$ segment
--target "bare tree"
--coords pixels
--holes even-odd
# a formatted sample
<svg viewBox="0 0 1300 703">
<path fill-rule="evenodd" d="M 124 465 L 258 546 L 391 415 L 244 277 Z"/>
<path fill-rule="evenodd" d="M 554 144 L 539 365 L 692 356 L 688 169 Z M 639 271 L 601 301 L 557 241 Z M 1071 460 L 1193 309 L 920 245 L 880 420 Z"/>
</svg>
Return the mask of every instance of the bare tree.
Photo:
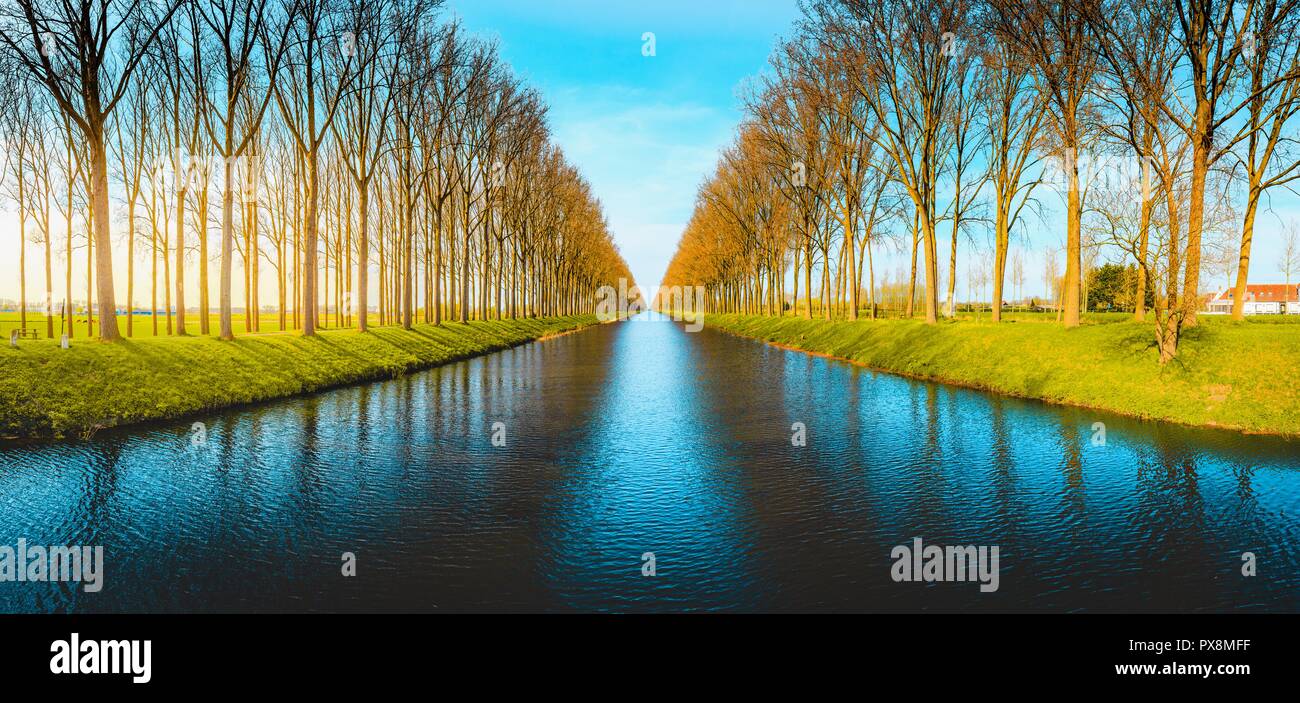
<svg viewBox="0 0 1300 703">
<path fill-rule="evenodd" d="M 147 143 L 150 129 L 150 117 L 147 107 L 147 85 L 142 81 L 128 89 L 124 103 L 125 109 L 118 111 L 113 120 L 119 159 L 119 176 L 123 186 L 127 212 L 127 337 L 134 336 L 134 305 L 136 217 L 145 172 Z M 123 131 L 123 122 L 128 122 L 125 135 Z"/>
<path fill-rule="evenodd" d="M 180 5 L 180 0 L 152 3 L 141 0 L 70 0 L 57 4 L 26 0 L 5 0 L 0 6 L 0 46 L 48 90 L 61 111 L 76 125 L 88 145 L 96 270 L 101 339 L 112 342 L 120 337 L 116 316 L 112 264 L 108 193 L 108 165 L 105 135 L 107 120 L 126 92 L 130 80 L 145 52 Z"/>
<path fill-rule="evenodd" d="M 1189 196 L 1187 213 L 1186 262 L 1181 304 L 1185 309 L 1185 325 L 1195 325 L 1198 303 L 1202 237 L 1206 227 L 1206 186 L 1211 168 L 1245 136 L 1257 134 L 1259 125 L 1257 116 L 1247 120 L 1248 128 L 1231 139 L 1217 138 L 1242 111 L 1281 83 L 1296 79 L 1290 70 L 1274 72 L 1256 84 L 1252 74 L 1250 90 L 1232 91 L 1234 84 L 1246 73 L 1252 72 L 1247 65 L 1246 54 L 1256 48 L 1259 41 L 1276 46 L 1281 39 L 1277 30 L 1286 31 L 1299 5 L 1295 0 L 1178 0 L 1172 3 L 1176 31 L 1169 36 L 1178 49 L 1189 78 L 1186 99 L 1169 100 L 1159 105 L 1166 117 L 1182 131 L 1190 145 L 1191 157 Z"/>
<path fill-rule="evenodd" d="M 306 189 L 304 212 L 302 216 L 304 260 L 302 266 L 303 335 L 315 336 L 318 314 L 318 267 L 321 173 L 321 151 L 344 96 L 358 78 L 355 36 L 348 34 L 347 15 L 340 0 L 295 0 L 294 4 L 267 35 L 287 37 L 285 44 L 278 47 L 268 41 L 263 50 L 269 54 L 283 51 L 284 55 L 270 79 L 282 119 L 303 163 Z"/>
<path fill-rule="evenodd" d="M 1030 66 L 1023 62 L 1003 43 L 991 42 L 983 46 L 984 74 L 979 86 L 982 115 L 988 134 L 987 177 L 992 187 L 995 213 L 993 226 L 994 260 L 992 279 L 995 303 L 1000 303 L 1003 294 L 1011 232 L 1041 178 L 1029 176 L 1042 160 L 1036 150 L 1046 112 L 1043 92 L 1031 89 Z M 1001 305 L 994 304 L 992 322 L 1001 322 Z M 1019 275 L 1023 284 L 1023 269 Z"/>
<path fill-rule="evenodd" d="M 801 42 L 787 42 L 774 56 L 775 78 L 764 85 L 762 90 L 750 99 L 750 109 L 756 116 L 753 137 L 763 145 L 758 151 L 766 161 L 766 168 L 776 182 L 788 208 L 786 216 L 793 226 L 790 238 L 794 252 L 794 307 L 798 308 L 799 266 L 801 253 L 807 303 L 803 314 L 810 319 L 813 314 L 812 274 L 817 247 L 829 252 L 829 229 L 818 227 L 832 204 L 827 194 L 834 172 L 852 177 L 851 148 L 848 138 L 837 144 L 830 143 L 824 137 L 826 127 L 824 117 L 828 96 L 811 77 L 804 65 L 813 50 Z M 828 300 L 822 295 L 823 315 L 829 317 Z M 823 292 L 829 263 L 823 258 Z M 840 153 L 838 162 L 832 153 L 838 145 Z M 829 38 L 822 38 L 817 44 L 829 45 Z"/>
<path fill-rule="evenodd" d="M 914 0 L 886 3 L 846 0 L 819 6 L 818 11 L 836 40 L 848 48 L 858 69 L 854 84 L 880 129 L 874 130 L 875 142 L 885 156 L 892 174 L 910 197 L 915 208 L 917 239 L 924 251 L 926 322 L 933 325 L 938 319 L 938 264 L 935 203 L 941 168 L 940 148 L 948 123 L 948 106 L 956 86 L 957 63 L 954 42 L 968 28 L 968 4 L 957 0 L 936 2 Z"/>
<path fill-rule="evenodd" d="M 960 41 L 954 34 L 949 52 L 955 65 L 953 69 L 953 95 L 948 107 L 950 125 L 947 130 L 947 142 L 940 150 L 946 155 L 945 174 L 952 180 L 953 194 L 946 217 L 951 218 L 949 276 L 945 309 L 947 316 L 955 315 L 955 296 L 957 273 L 957 259 L 959 234 L 970 210 L 978 200 L 980 192 L 991 174 L 968 174 L 980 154 L 989 146 L 990 131 L 976 117 L 980 104 L 977 92 L 984 79 L 986 65 L 972 48 L 973 41 Z M 982 271 L 987 278 L 987 271 Z"/>
<path fill-rule="evenodd" d="M 1237 163 L 1246 182 L 1247 194 L 1241 233 L 1232 312 L 1234 319 L 1243 319 L 1256 214 L 1262 198 L 1269 189 L 1288 184 L 1300 177 L 1300 157 L 1295 139 L 1284 130 L 1300 110 L 1300 18 L 1293 3 L 1267 0 L 1254 12 L 1252 30 L 1242 40 L 1247 43 L 1242 53 L 1245 71 L 1248 76 L 1247 115 L 1244 144 L 1239 144 Z"/>
<path fill-rule="evenodd" d="M 399 89 L 384 79 L 396 77 L 383 71 L 385 54 L 400 51 L 411 45 L 404 35 L 413 31 L 427 20 L 428 3 L 386 1 L 353 4 L 348 11 L 348 30 L 355 39 L 354 49 L 358 57 L 358 80 L 345 95 L 339 119 L 331 123 L 347 171 L 358 194 L 358 236 L 357 311 L 358 329 L 363 332 L 368 331 L 368 308 L 370 228 L 370 192 L 379 160 L 388 153 L 390 132 L 388 125 Z"/>
<path fill-rule="evenodd" d="M 1282 247 L 1278 263 L 1278 270 L 1285 276 L 1286 292 L 1284 299 L 1289 302 L 1292 292 L 1291 283 L 1295 274 L 1300 272 L 1300 224 L 1293 220 L 1286 225 L 1281 236 Z"/>
<path fill-rule="evenodd" d="M 209 78 L 206 67 L 198 73 L 202 87 L 197 93 L 202 104 L 196 105 L 208 138 L 223 162 L 221 216 L 221 250 L 219 290 L 219 334 L 221 339 L 232 340 L 232 265 L 235 246 L 234 227 L 234 196 L 237 182 L 243 183 L 242 175 L 255 175 L 254 165 L 238 166 L 256 140 L 266 108 L 274 92 L 270 80 L 263 86 L 257 85 L 260 67 L 255 63 L 255 50 L 261 42 L 269 48 L 262 54 L 272 65 L 266 68 L 266 76 L 276 75 L 274 63 L 283 55 L 284 35 L 270 36 L 267 30 L 269 9 L 266 0 L 206 0 L 196 4 L 196 25 L 203 28 L 199 40 L 213 44 L 208 56 L 215 55 L 215 78 Z M 244 183 L 245 197 L 256 197 L 255 184 Z M 280 30 L 285 33 L 292 24 L 286 23 Z M 255 310 L 247 309 L 245 315 L 256 315 Z"/>
<path fill-rule="evenodd" d="M 1095 0 L 989 0 L 994 15 L 995 39 L 1013 47 L 1019 60 L 1033 66 L 1033 82 L 1049 108 L 1052 146 L 1065 179 L 1067 221 L 1066 254 L 1062 318 L 1067 327 L 1078 326 L 1081 300 L 1081 220 L 1083 207 L 1079 160 L 1085 137 L 1089 95 L 1098 69 L 1095 47 L 1096 38 L 1089 25 L 1081 19 L 1090 13 Z"/>
<path fill-rule="evenodd" d="M 6 184 L 17 209 L 19 250 L 18 254 L 19 270 L 19 328 L 25 330 L 27 323 L 27 272 L 26 261 L 27 245 L 26 228 L 28 216 L 31 212 L 32 180 L 33 172 L 32 149 L 35 133 L 39 128 L 37 108 L 39 104 L 33 101 L 31 81 L 22 76 L 16 76 L 12 84 L 17 90 L 0 95 L 0 134 L 3 138 L 4 155 L 0 159 L 0 182 Z"/>
</svg>

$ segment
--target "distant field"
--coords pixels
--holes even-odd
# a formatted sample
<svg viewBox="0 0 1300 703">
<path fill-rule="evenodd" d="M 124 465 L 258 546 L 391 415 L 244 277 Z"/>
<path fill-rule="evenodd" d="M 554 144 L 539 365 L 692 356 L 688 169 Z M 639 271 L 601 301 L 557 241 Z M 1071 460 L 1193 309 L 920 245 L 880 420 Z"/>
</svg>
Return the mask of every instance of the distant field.
<svg viewBox="0 0 1300 703">
<path fill-rule="evenodd" d="M 1003 310 L 1003 321 L 1040 322 L 1058 322 L 1057 313 L 1008 309 Z M 1088 312 L 1081 315 L 1081 324 L 1085 325 L 1127 321 L 1132 319 L 1133 312 Z M 1294 315 L 1254 315 L 1246 317 L 1246 321 L 1269 324 L 1300 324 L 1300 314 Z M 991 310 L 985 309 L 977 312 L 960 310 L 952 319 L 963 320 L 986 321 L 991 320 Z M 900 319 L 902 315 L 896 311 L 880 309 L 877 317 L 881 319 Z M 1206 319 L 1230 319 L 1229 315 L 1200 313 Z M 869 309 L 864 308 L 859 311 L 859 318 L 869 317 Z M 800 304 L 798 311 L 801 316 L 806 306 Z M 822 314 L 819 308 L 814 317 L 820 320 Z M 836 315 L 834 321 L 843 321 L 847 318 Z M 925 313 L 921 309 L 916 316 L 923 318 Z M 787 316 L 795 314 L 787 309 Z"/>
<path fill-rule="evenodd" d="M 12 330 L 20 326 L 20 314 L 15 311 L 0 311 L 0 341 L 7 344 Z M 134 318 L 133 338 L 153 338 L 153 317 L 137 314 Z M 28 311 L 26 327 L 35 328 L 41 340 L 46 339 L 46 316 Z M 262 333 L 280 331 L 278 314 L 260 314 Z M 86 339 L 88 328 L 84 314 L 77 316 L 72 326 L 73 339 Z M 187 334 L 200 335 L 200 317 L 195 313 L 187 313 L 186 320 Z M 233 313 L 232 318 L 236 334 L 245 333 L 245 317 L 244 313 Z M 210 334 L 215 336 L 219 329 L 219 315 L 213 314 L 209 316 Z M 166 336 L 166 316 L 159 314 L 158 319 L 159 336 Z M 57 339 L 62 332 L 62 321 L 57 315 L 54 319 L 54 334 Z M 127 316 L 118 317 L 119 328 L 123 336 L 127 335 Z M 286 317 L 286 328 L 292 329 L 293 318 L 291 314 Z M 333 315 L 331 314 L 327 328 L 333 328 Z M 370 318 L 375 320 L 375 315 L 372 311 Z M 94 333 L 99 333 L 97 324 Z"/>
</svg>

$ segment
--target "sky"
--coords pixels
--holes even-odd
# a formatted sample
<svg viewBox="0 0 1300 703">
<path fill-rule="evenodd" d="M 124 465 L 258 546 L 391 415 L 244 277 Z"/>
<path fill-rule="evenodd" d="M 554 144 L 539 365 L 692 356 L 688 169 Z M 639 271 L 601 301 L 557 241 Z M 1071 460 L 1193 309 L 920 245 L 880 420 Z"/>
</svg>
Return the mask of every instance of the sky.
<svg viewBox="0 0 1300 703">
<path fill-rule="evenodd" d="M 639 285 L 657 286 L 693 209 L 697 187 L 713 170 L 720 150 L 729 142 L 741 117 L 738 87 L 763 69 L 778 37 L 787 34 L 800 14 L 794 0 L 661 0 L 653 2 L 622 0 L 561 0 L 540 3 L 521 0 L 452 0 L 447 11 L 460 16 L 468 30 L 498 39 L 503 57 L 548 102 L 554 139 L 588 180 L 603 206 L 614 236 Z M 652 33 L 655 55 L 644 56 L 643 48 Z"/>
</svg>

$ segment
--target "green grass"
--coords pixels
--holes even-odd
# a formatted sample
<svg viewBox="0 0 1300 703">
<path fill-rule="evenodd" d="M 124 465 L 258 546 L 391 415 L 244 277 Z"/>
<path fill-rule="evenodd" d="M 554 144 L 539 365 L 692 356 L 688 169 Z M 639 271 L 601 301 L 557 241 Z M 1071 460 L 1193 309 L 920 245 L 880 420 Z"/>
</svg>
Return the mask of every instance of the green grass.
<svg viewBox="0 0 1300 703">
<path fill-rule="evenodd" d="M 349 329 L 325 331 L 310 339 L 294 333 L 248 335 L 226 342 L 210 337 L 136 339 L 109 344 L 80 338 L 66 351 L 55 341 L 24 341 L 18 348 L 0 347 L 0 439 L 87 436 L 100 428 L 189 415 L 203 411 L 301 394 L 356 382 L 386 378 L 507 347 L 597 323 L 595 315 L 541 319 L 417 325 L 409 332 L 397 327 L 378 327 L 365 334 Z"/>
<path fill-rule="evenodd" d="M 1055 324 L 1019 321 L 995 325 L 987 321 L 947 321 L 931 327 L 915 320 L 869 320 L 829 322 L 798 318 L 709 314 L 704 321 L 709 327 L 847 360 L 884 371 L 1049 401 L 1192 425 L 1222 427 L 1258 433 L 1300 435 L 1300 325 L 1245 321 L 1203 316 L 1199 325 L 1186 331 L 1177 360 L 1163 368 L 1157 363 L 1152 324 L 1131 322 L 1126 316 L 1097 318 L 1071 331 Z"/>
</svg>

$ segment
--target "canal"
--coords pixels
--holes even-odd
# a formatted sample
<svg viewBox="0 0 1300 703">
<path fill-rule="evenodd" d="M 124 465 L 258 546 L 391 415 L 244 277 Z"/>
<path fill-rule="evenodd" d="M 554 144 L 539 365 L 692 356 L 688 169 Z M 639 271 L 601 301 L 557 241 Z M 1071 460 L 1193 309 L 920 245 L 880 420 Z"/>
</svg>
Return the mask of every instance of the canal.
<svg viewBox="0 0 1300 703">
<path fill-rule="evenodd" d="M 1192 429 L 900 378 L 727 335 L 645 316 L 390 380 L 173 422 L 101 432 L 89 441 L 0 447 L 0 545 L 102 545 L 102 590 L 91 594 L 73 583 L 0 582 L 0 612 L 313 611 L 983 611 L 1300 611 L 1300 442 L 1221 431 Z M 998 548 L 997 591 L 969 581 L 895 581 L 894 549 L 923 543 Z"/>
</svg>

